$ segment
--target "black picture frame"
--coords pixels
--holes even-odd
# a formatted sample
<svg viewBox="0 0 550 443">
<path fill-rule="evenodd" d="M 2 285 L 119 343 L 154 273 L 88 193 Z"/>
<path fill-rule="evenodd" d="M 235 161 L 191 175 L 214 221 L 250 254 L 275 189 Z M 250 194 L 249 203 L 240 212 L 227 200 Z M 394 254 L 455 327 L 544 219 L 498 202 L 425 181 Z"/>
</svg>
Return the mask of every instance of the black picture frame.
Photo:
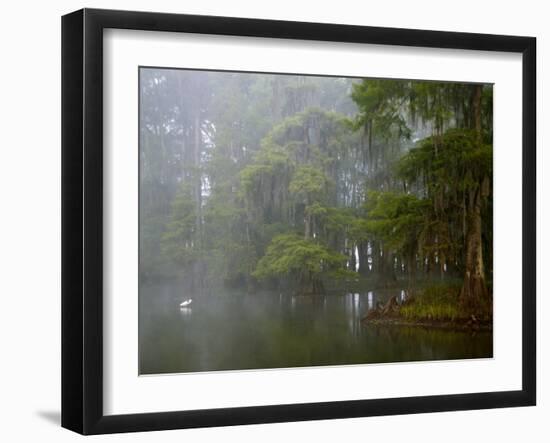
<svg viewBox="0 0 550 443">
<path fill-rule="evenodd" d="M 535 405 L 536 399 L 536 38 L 372 27 L 189 15 L 84 9 L 63 16 L 62 21 L 62 426 L 83 434 L 94 434 L 339 418 L 525 406 Z M 289 404 L 122 415 L 103 415 L 103 293 L 103 200 L 102 196 L 103 160 L 103 30 L 108 28 L 307 40 L 507 52 L 522 54 L 523 83 L 522 112 L 523 204 L 522 263 L 522 389 L 516 391 L 492 392 L 298 404 Z"/>
</svg>

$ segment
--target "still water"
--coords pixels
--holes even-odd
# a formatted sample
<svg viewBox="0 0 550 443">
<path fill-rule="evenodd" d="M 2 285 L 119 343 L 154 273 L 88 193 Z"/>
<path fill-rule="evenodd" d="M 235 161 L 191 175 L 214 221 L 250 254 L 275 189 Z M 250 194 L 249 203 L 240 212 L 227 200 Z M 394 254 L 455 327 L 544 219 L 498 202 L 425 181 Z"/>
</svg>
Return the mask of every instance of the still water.
<svg viewBox="0 0 550 443">
<path fill-rule="evenodd" d="M 200 296 L 185 292 L 177 284 L 143 285 L 140 289 L 139 345 L 140 374 L 150 374 L 244 369 L 272 368 L 452 359 L 492 357 L 492 332 L 473 333 L 411 327 L 361 325 L 360 319 L 379 302 L 383 302 L 398 291 L 334 294 L 314 297 L 274 293 L 221 292 Z M 180 302 L 190 298 L 194 299 L 188 308 L 180 308 Z"/>
</svg>

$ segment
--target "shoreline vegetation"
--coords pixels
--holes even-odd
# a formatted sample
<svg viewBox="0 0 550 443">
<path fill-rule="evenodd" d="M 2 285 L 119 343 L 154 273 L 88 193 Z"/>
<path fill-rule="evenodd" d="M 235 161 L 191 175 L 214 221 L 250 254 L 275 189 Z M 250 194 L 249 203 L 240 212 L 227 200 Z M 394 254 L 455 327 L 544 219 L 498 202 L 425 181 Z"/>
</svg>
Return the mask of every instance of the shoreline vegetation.
<svg viewBox="0 0 550 443">
<path fill-rule="evenodd" d="M 461 289 L 459 285 L 442 284 L 435 286 L 429 286 L 415 294 L 406 297 L 401 302 L 395 294 L 387 302 L 379 305 L 369 311 L 362 317 L 361 321 L 364 326 L 373 325 L 417 326 L 427 328 L 435 328 L 453 330 L 465 330 L 474 332 L 481 331 L 492 331 L 492 299 L 488 296 L 474 305 L 465 305 L 459 297 Z"/>
<path fill-rule="evenodd" d="M 470 329 L 489 329 L 492 323 L 493 221 L 492 172 L 493 156 L 493 85 L 414 80 L 334 78 L 309 76 L 195 71 L 143 67 L 140 82 L 140 282 L 175 277 L 184 279 L 197 300 L 217 287 L 233 288 L 249 293 L 267 290 L 314 296 L 328 292 L 400 287 L 408 296 L 402 301 L 395 297 L 365 315 L 363 324 L 401 324 Z"/>
</svg>

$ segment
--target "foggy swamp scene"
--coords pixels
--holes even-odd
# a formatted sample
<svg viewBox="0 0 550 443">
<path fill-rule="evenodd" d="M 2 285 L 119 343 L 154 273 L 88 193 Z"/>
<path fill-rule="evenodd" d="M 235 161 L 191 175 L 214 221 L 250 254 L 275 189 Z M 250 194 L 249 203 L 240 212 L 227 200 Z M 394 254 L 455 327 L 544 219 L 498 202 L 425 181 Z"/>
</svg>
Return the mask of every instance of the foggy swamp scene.
<svg viewBox="0 0 550 443">
<path fill-rule="evenodd" d="M 493 122 L 493 88 L 491 84 L 194 70 L 140 67 L 139 74 L 139 373 L 148 374 L 482 358 L 493 357 L 493 212 L 492 208 Z"/>
</svg>

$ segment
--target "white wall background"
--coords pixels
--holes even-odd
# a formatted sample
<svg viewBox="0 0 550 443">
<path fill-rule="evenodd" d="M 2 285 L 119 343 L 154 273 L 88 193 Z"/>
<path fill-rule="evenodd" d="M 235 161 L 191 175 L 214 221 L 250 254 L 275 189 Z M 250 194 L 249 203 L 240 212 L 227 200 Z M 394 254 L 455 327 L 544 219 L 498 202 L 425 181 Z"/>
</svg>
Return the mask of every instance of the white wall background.
<svg viewBox="0 0 550 443">
<path fill-rule="evenodd" d="M 550 89 L 544 89 L 542 79 L 550 74 L 550 31 L 545 2 L 535 0 L 488 2 L 465 0 L 446 4 L 436 0 L 359 2 L 350 0 L 323 3 L 318 0 L 245 1 L 206 0 L 183 2 L 133 0 L 22 2 L 3 3 L 0 34 L 0 303 L 0 438 L 7 442 L 30 441 L 70 442 L 85 438 L 59 427 L 60 395 L 60 15 L 82 7 L 129 9 L 367 25 L 537 36 L 538 40 L 538 73 L 539 227 L 550 223 L 550 184 L 543 171 L 550 174 L 549 156 L 543 154 L 544 123 L 550 119 Z M 547 442 L 550 438 L 550 385 L 546 377 L 550 370 L 549 352 L 550 326 L 545 312 L 549 304 L 543 296 L 550 291 L 550 235 L 539 228 L 539 345 L 538 407 L 478 411 L 263 425 L 94 437 L 94 441 L 135 441 L 139 442 L 198 441 L 250 442 L 362 440 L 381 438 L 385 441 L 460 442 L 494 441 L 499 442 Z"/>
</svg>

